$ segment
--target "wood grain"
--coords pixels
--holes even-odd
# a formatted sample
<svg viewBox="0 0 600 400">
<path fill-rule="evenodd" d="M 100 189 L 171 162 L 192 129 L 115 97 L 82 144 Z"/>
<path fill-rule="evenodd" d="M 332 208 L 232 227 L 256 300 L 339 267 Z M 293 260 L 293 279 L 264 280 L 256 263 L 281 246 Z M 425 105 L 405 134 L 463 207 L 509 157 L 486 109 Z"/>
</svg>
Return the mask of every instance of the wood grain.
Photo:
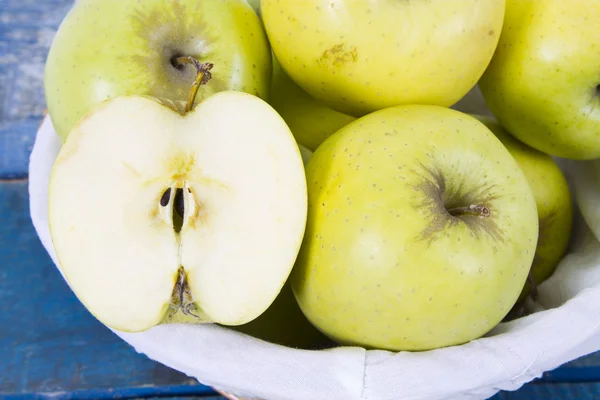
<svg viewBox="0 0 600 400">
<path fill-rule="evenodd" d="M 38 125 L 46 108 L 43 89 L 43 74 L 46 57 L 57 28 L 67 12 L 73 4 L 73 0 L 0 0 L 0 179 L 22 178 L 27 176 L 28 161 Z"/>
<path fill-rule="evenodd" d="M 0 396 L 40 393 L 52 393 L 59 398 L 73 392 L 79 393 L 79 397 L 95 398 L 107 393 L 136 395 L 159 393 L 194 394 L 216 394 L 213 390 L 199 384 L 194 380 L 141 355 L 93 318 L 73 294 L 64 281 L 39 241 L 29 217 L 27 181 L 17 181 L 10 183 L 0 183 L 0 324 Z"/>
<path fill-rule="evenodd" d="M 70 0 L 0 0 L 0 398 L 31 399 L 43 397 L 92 399 L 153 397 L 189 399 L 216 395 L 213 390 L 136 352 L 93 318 L 82 306 L 64 282 L 41 245 L 31 224 L 28 211 L 27 172 L 29 157 L 37 129 L 46 107 L 43 91 L 43 73 L 46 56 L 57 28 L 74 1 Z M 572 362 L 546 374 L 542 379 L 515 392 L 498 394 L 493 400 L 600 399 L 600 352 Z M 209 397 L 214 400 L 224 397 Z"/>
</svg>

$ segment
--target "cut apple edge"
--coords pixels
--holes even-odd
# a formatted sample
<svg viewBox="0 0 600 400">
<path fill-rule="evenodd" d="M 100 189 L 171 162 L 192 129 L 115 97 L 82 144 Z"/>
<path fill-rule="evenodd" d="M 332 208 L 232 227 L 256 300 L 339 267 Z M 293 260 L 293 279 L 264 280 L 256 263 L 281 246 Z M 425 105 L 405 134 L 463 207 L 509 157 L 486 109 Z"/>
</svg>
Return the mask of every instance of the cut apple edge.
<svg viewBox="0 0 600 400">
<path fill-rule="evenodd" d="M 49 195 L 49 226 L 59 263 L 70 286 L 93 316 L 108 326 L 122 331 L 139 332 L 161 323 L 178 322 L 216 322 L 225 325 L 241 325 L 254 319 L 264 312 L 276 298 L 291 272 L 303 238 L 307 214 L 307 192 L 302 151 L 282 118 L 263 100 L 243 92 L 221 92 L 204 101 L 185 117 L 156 102 L 140 96 L 121 97 L 106 102 L 80 121 L 61 150 L 51 172 Z M 180 233 L 175 231 L 171 219 L 175 213 L 176 189 L 183 189 L 186 208 Z M 165 165 L 183 166 L 188 169 L 182 181 L 181 171 L 164 170 Z M 193 153 L 194 165 L 172 161 Z M 161 203 L 168 188 L 167 207 Z"/>
</svg>

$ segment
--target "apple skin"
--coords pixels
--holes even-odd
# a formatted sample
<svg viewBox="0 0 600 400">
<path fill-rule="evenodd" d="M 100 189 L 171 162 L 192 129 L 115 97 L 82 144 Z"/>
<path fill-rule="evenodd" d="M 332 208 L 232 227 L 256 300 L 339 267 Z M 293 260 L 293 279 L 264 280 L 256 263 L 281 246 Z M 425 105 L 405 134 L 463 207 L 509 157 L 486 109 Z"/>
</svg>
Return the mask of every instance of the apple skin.
<svg viewBox="0 0 600 400">
<path fill-rule="evenodd" d="M 479 79 L 490 61 L 498 41 L 503 21 L 505 0 L 440 0 L 418 1 L 318 0 L 291 1 L 261 0 L 260 11 L 273 51 L 284 69 L 296 83 L 312 96 L 338 111 L 355 116 L 361 116 L 376 110 L 400 104 L 430 104 L 450 106 L 464 96 Z"/>
<path fill-rule="evenodd" d="M 573 219 L 573 207 L 572 198 L 568 184 L 561 170 L 552 157 L 533 148 L 519 141 L 512 136 L 493 118 L 479 115 L 473 115 L 487 126 L 504 145 L 515 159 L 523 171 L 533 192 L 538 213 L 539 225 L 539 231 L 538 242 L 531 270 L 532 277 L 536 285 L 550 277 L 567 251 L 571 236 Z M 517 303 L 522 302 L 531 292 L 531 284 L 526 284 Z"/>
<path fill-rule="evenodd" d="M 228 90 L 243 91 L 267 100 L 271 74 L 271 52 L 262 23 L 250 5 L 244 0 L 154 0 L 134 1 L 112 0 L 82 0 L 76 2 L 59 27 L 49 52 L 45 72 L 45 92 L 49 113 L 58 134 L 63 143 L 77 121 L 103 101 L 119 96 L 138 94 L 166 100 L 178 106 L 184 105 L 197 72 L 190 64 L 177 69 L 170 62 L 174 56 L 191 56 L 202 62 L 213 62 L 212 80 L 200 88 L 195 105 L 216 92 Z"/>
<path fill-rule="evenodd" d="M 498 48 L 488 68 L 480 80 L 479 85 L 488 106 L 502 126 L 519 140 L 545 153 L 564 158 L 584 160 L 600 157 L 600 103 L 597 87 L 600 82 L 600 45 L 596 39 L 600 33 L 600 0 L 539 0 L 507 0 L 505 20 Z"/>
<path fill-rule="evenodd" d="M 260 16 L 260 0 L 246 0 L 250 6 L 254 9 L 256 13 Z"/>
<path fill-rule="evenodd" d="M 316 100 L 297 85 L 285 72 L 275 57 L 273 57 L 273 73 L 269 103 L 282 117 L 286 121 L 298 143 L 313 151 L 329 136 L 357 118 L 336 111 Z"/>
<path fill-rule="evenodd" d="M 302 246 L 290 278 L 293 291 L 304 314 L 318 329 L 338 343 L 392 351 L 419 351 L 461 344 L 484 335 L 505 317 L 515 303 L 523 287 L 533 259 L 538 235 L 538 222 L 535 201 L 525 176 L 514 159 L 502 144 L 481 122 L 466 114 L 439 106 L 407 105 L 378 111 L 352 122 L 328 138 L 315 152 L 306 167 L 308 190 L 308 219 Z M 451 215 L 448 210 L 474 204 L 489 207 L 489 217 Z"/>
<path fill-rule="evenodd" d="M 282 289 L 279 295 L 265 312 L 252 321 L 243 325 L 235 326 L 229 328 L 268 342 L 292 348 L 309 349 L 318 349 L 332 346 L 331 340 L 325 336 L 314 327 L 303 314 L 298 305 L 295 298 L 289 282 L 287 282 Z"/>
</svg>

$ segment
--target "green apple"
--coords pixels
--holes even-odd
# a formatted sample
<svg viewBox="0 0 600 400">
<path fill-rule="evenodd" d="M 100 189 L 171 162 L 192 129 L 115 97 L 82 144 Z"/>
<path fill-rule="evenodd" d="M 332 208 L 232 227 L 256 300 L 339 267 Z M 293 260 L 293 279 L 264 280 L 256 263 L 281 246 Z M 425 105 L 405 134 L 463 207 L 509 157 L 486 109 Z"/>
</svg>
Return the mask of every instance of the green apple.
<svg viewBox="0 0 600 400">
<path fill-rule="evenodd" d="M 255 319 L 246 324 L 238 326 L 232 327 L 232 329 L 269 342 L 293 348 L 312 349 L 324 348 L 332 345 L 331 341 L 316 329 L 308 320 L 301 311 L 293 294 L 289 281 L 286 283 L 278 296 L 267 310 Z M 299 144 L 304 164 L 307 164 L 312 155 L 311 151 Z"/>
<path fill-rule="evenodd" d="M 320 102 L 308 94 L 291 79 L 283 69 L 276 57 L 272 54 L 272 77 L 269 98 L 269 103 L 284 119 L 292 131 L 298 143 L 307 149 L 313 151 L 331 134 L 355 119 L 355 117 L 338 112 Z M 260 17 L 260 0 L 248 0 Z"/>
<path fill-rule="evenodd" d="M 254 9 L 256 13 L 260 16 L 260 0 L 247 0 L 248 4 Z"/>
<path fill-rule="evenodd" d="M 600 82 L 600 53 L 597 38 L 600 34 L 600 0 L 566 0 L 507 0 L 505 20 L 498 48 L 487 70 L 480 80 L 479 85 L 488 106 L 501 124 L 513 135 L 521 141 L 547 154 L 570 159 L 594 159 L 600 157 L 600 98 L 598 89 Z"/>
<path fill-rule="evenodd" d="M 304 164 L 307 164 L 311 157 L 312 157 L 313 151 L 310 150 L 301 144 L 298 144 L 299 149 L 303 160 Z"/>
<path fill-rule="evenodd" d="M 121 96 L 102 103 L 78 122 L 60 151 L 50 174 L 48 217 L 51 236 L 61 269 L 74 292 L 91 313 L 106 326 L 123 331 L 140 332 L 162 323 L 217 323 L 225 325 L 244 325 L 262 314 L 278 296 L 295 262 L 305 228 L 307 209 L 307 188 L 302 156 L 291 132 L 281 117 L 263 100 L 253 95 L 237 91 L 222 91 L 211 96 L 183 115 L 151 99 L 141 96 Z"/>
<path fill-rule="evenodd" d="M 331 341 L 314 327 L 303 314 L 298 305 L 293 294 L 290 284 L 286 283 L 278 296 L 267 310 L 249 323 L 231 328 L 235 330 L 265 341 L 293 348 L 308 349 L 318 349 L 327 347 L 332 345 Z"/>
<path fill-rule="evenodd" d="M 290 128 L 298 143 L 313 151 L 329 136 L 356 118 L 339 112 L 338 112 L 316 100 L 297 85 L 284 71 L 274 56 L 273 61 L 273 73 L 269 103 L 283 118 Z"/>
<path fill-rule="evenodd" d="M 478 81 L 492 57 L 500 35 L 504 16 L 505 0 L 439 0 L 419 1 L 319 0 L 290 1 L 276 0 L 260 0 L 261 14 L 272 49 L 283 68 L 295 82 L 312 96 L 338 111 L 355 116 L 360 116 L 379 109 L 400 104 L 430 104 L 450 106 L 464 96 Z"/>
<path fill-rule="evenodd" d="M 473 117 L 452 109 L 428 105 L 405 105 L 380 110 L 352 122 L 328 138 L 315 152 L 306 167 L 308 187 L 308 220 L 302 246 L 290 280 L 300 307 L 311 323 L 336 342 L 392 351 L 431 349 L 460 344 L 482 336 L 500 322 L 514 305 L 524 285 L 534 256 L 538 233 L 538 221 L 535 200 L 524 174 L 512 156 L 486 126 Z"/>
<path fill-rule="evenodd" d="M 189 91 L 189 85 L 195 75 L 195 69 L 178 61 L 183 57 L 192 57 L 201 62 L 213 62 L 215 78 L 209 84 L 202 87 L 197 97 L 199 102 L 215 93 L 226 90 L 244 91 L 267 100 L 271 76 L 271 51 L 260 19 L 245 0 L 82 0 L 76 2 L 59 27 L 48 55 L 45 73 L 45 92 L 49 114 L 59 136 L 64 142 L 78 120 L 103 101 L 119 96 L 135 94 L 165 99 L 177 105 L 185 104 Z"/>
<path fill-rule="evenodd" d="M 529 278 L 529 284 L 525 285 L 519 299 L 519 303 L 527 296 L 531 294 L 535 296 L 535 287 L 552 275 L 567 250 L 572 231 L 573 209 L 571 193 L 567 182 L 561 170 L 552 157 L 528 146 L 514 138 L 493 118 L 479 115 L 474 116 L 486 125 L 506 147 L 522 169 L 532 190 L 536 203 L 539 222 L 539 231 L 538 242 Z"/>
</svg>

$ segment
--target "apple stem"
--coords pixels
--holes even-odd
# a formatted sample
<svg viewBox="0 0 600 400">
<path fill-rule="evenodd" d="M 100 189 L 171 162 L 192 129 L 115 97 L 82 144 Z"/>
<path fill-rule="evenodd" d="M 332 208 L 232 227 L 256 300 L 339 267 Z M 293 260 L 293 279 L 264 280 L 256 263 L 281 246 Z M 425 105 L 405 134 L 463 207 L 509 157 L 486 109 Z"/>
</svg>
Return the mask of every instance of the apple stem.
<svg viewBox="0 0 600 400">
<path fill-rule="evenodd" d="M 200 86 L 207 83 L 212 78 L 212 74 L 210 72 L 215 64 L 209 63 L 211 62 L 202 63 L 190 56 L 184 56 L 178 57 L 175 61 L 180 64 L 191 64 L 195 67 L 197 71 L 197 75 L 195 80 L 192 85 L 191 89 L 184 113 L 187 113 L 192 110 L 198 91 Z"/>
<path fill-rule="evenodd" d="M 484 217 L 489 217 L 491 213 L 490 209 L 486 206 L 476 205 L 469 205 L 471 206 L 453 208 L 448 210 L 449 214 L 456 217 L 464 215 L 470 215 Z"/>
</svg>

